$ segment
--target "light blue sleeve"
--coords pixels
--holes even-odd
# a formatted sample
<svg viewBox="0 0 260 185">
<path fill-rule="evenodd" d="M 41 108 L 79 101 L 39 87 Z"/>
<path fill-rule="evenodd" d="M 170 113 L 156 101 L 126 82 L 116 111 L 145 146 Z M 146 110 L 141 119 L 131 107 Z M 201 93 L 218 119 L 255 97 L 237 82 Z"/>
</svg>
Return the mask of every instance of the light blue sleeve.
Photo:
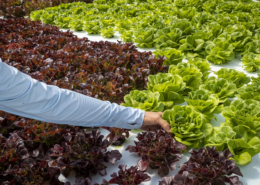
<svg viewBox="0 0 260 185">
<path fill-rule="evenodd" d="M 15 68 L 4 63 L 0 57 L 0 110 L 24 117 L 52 123 L 73 125 L 89 127 L 95 126 L 99 127 L 100 126 L 114 127 L 130 129 L 137 129 L 142 126 L 145 112 L 143 110 L 125 107 L 107 101 L 103 101 L 86 96 L 72 91 L 60 88 L 40 82 L 21 72 Z"/>
</svg>

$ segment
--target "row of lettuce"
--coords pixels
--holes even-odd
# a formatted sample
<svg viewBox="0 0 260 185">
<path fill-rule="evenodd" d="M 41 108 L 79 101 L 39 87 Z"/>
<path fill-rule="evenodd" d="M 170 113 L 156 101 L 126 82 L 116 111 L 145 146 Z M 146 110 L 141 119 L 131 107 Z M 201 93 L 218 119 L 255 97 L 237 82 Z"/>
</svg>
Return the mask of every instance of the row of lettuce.
<svg viewBox="0 0 260 185">
<path fill-rule="evenodd" d="M 32 12 L 30 16 L 32 20 L 38 20 L 48 24 L 54 24 L 62 28 L 67 28 L 77 31 L 83 30 L 91 34 L 100 34 L 104 37 L 110 38 L 114 36 L 115 31 L 119 31 L 121 40 L 125 42 L 135 42 L 138 47 L 147 48 L 155 47 L 156 49 L 163 50 L 171 48 L 177 49 L 183 52 L 184 56 L 188 59 L 196 57 L 205 57 L 209 61 L 215 64 L 223 64 L 233 60 L 237 53 L 242 55 L 243 64 L 247 71 L 257 71 L 260 66 L 260 54 L 259 50 L 260 44 L 260 38 L 259 34 L 260 28 L 259 14 L 260 10 L 260 3 L 249 0 L 233 0 L 231 1 L 217 0 L 120 0 L 97 0 L 90 4 L 81 3 L 62 4 L 58 6 Z"/>
<path fill-rule="evenodd" d="M 159 73 L 155 75 L 150 75 L 148 78 L 147 90 L 140 91 L 136 90 L 131 91 L 130 94 L 125 96 L 125 102 L 121 105 L 139 108 L 148 111 L 159 111 L 164 112 L 162 117 L 171 125 L 171 131 L 175 136 L 176 141 L 180 142 L 191 148 L 198 148 L 202 146 L 216 146 L 218 151 L 222 151 L 228 148 L 232 153 L 237 164 L 244 165 L 250 163 L 252 157 L 260 152 L 260 137 L 258 136 L 260 127 L 260 108 L 259 99 L 260 91 L 259 87 L 260 83 L 260 78 L 253 78 L 252 83 L 247 84 L 252 80 L 241 72 L 231 69 L 224 68 L 214 73 L 218 77 L 213 76 L 208 78 L 210 68 L 210 64 L 204 59 L 198 58 L 192 58 L 187 63 L 181 62 L 176 65 L 170 65 L 168 73 Z M 222 113 L 226 121 L 219 127 L 212 128 L 211 119 L 216 119 L 214 115 Z M 188 105 L 176 105 L 184 102 L 186 101 Z M 232 102 L 235 96 L 238 98 Z"/>
</svg>

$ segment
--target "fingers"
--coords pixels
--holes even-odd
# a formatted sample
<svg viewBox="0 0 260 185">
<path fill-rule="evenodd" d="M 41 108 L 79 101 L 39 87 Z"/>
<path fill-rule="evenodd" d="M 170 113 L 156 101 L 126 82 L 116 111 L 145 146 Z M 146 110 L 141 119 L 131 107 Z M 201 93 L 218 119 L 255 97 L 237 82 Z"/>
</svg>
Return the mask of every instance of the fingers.
<svg viewBox="0 0 260 185">
<path fill-rule="evenodd" d="M 167 132 L 170 133 L 171 129 L 169 124 L 164 120 L 161 118 L 159 121 L 160 126 Z"/>
</svg>

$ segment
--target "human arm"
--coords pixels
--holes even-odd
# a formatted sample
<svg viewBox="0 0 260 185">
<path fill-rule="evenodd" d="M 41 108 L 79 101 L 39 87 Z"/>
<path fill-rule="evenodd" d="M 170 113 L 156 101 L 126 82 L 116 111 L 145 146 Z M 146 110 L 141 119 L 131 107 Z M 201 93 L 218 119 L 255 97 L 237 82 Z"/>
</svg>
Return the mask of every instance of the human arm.
<svg viewBox="0 0 260 185">
<path fill-rule="evenodd" d="M 138 129 L 142 127 L 143 123 L 151 123 L 150 118 L 152 113 L 146 113 L 141 110 L 128 107 L 124 107 L 107 101 L 103 101 L 96 99 L 68 90 L 60 88 L 40 82 L 21 72 L 15 68 L 3 63 L 0 58 L 0 110 L 4 111 L 24 117 L 35 119 L 46 122 L 50 122 L 60 124 L 65 124 L 89 127 L 96 126 L 102 126 L 123 128 L 130 129 Z M 154 113 L 153 115 L 158 115 L 158 113 Z"/>
</svg>

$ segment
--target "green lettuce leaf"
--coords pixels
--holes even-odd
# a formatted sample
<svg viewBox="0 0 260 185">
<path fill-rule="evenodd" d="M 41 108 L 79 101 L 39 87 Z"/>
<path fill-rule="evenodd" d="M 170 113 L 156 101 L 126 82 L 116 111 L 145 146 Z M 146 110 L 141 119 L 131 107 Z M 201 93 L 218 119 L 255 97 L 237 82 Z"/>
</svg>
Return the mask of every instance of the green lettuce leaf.
<svg viewBox="0 0 260 185">
<path fill-rule="evenodd" d="M 244 46 L 244 50 L 243 54 L 249 53 L 260 54 L 260 38 L 259 36 L 259 40 L 254 40 L 251 42 L 247 43 L 245 47 Z"/>
<path fill-rule="evenodd" d="M 229 34 L 230 34 L 231 38 L 230 42 L 233 46 L 234 50 L 234 52 L 242 52 L 244 50 L 244 46 L 251 40 L 252 34 L 249 30 L 248 30 L 242 25 L 238 25 L 234 24 L 236 25 L 229 25 L 225 28 L 225 32 Z"/>
</svg>

